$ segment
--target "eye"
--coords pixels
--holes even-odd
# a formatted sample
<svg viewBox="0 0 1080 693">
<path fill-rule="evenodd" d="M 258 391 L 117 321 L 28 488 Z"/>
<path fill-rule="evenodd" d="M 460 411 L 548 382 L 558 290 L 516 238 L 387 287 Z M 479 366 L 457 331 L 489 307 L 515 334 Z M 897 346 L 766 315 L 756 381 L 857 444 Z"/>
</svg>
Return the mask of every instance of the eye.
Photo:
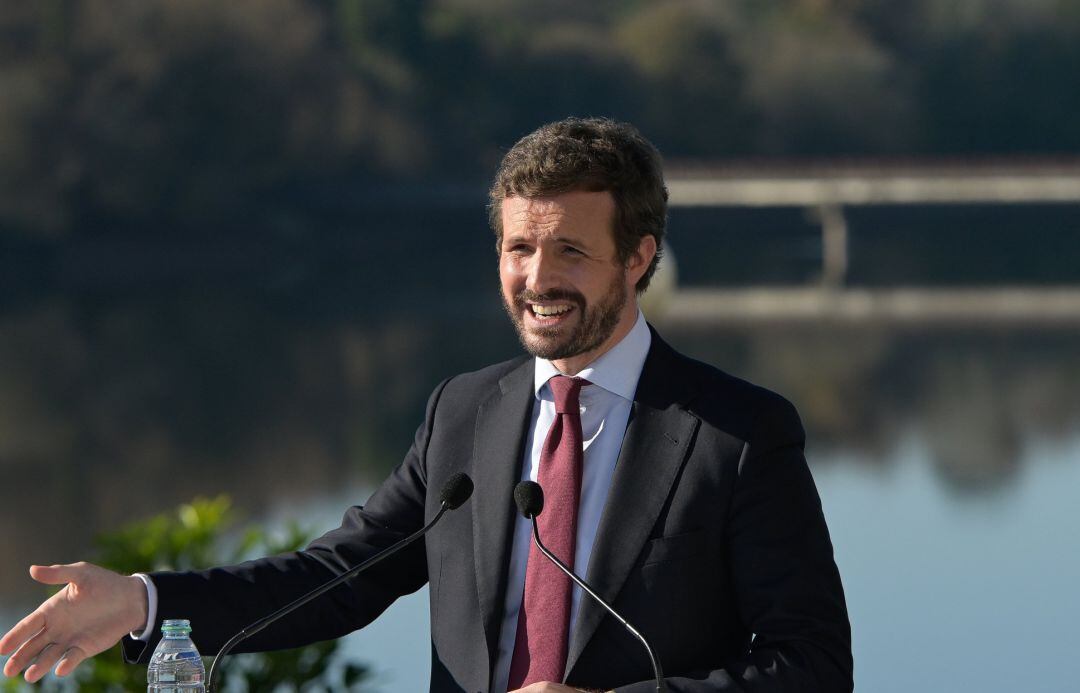
<svg viewBox="0 0 1080 693">
<path fill-rule="evenodd" d="M 563 251 L 564 254 L 582 256 L 586 254 L 583 251 L 575 247 L 571 246 L 564 246 Z"/>
<path fill-rule="evenodd" d="M 503 252 L 521 255 L 531 253 L 533 248 L 528 244 L 518 242 L 520 243 L 510 243 L 504 248 Z"/>
</svg>

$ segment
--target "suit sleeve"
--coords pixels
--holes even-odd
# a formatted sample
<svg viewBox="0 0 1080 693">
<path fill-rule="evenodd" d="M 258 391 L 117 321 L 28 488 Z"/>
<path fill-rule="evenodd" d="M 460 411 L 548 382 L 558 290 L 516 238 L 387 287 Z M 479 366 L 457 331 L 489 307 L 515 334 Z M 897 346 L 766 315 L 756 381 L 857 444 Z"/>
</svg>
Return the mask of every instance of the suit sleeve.
<svg viewBox="0 0 1080 693">
<path fill-rule="evenodd" d="M 313 541 L 304 550 L 250 561 L 237 565 L 197 571 L 151 573 L 160 597 L 152 640 L 148 643 L 123 638 L 125 661 L 147 662 L 158 640 L 162 620 L 180 618 L 191 620 L 193 641 L 203 655 L 213 655 L 235 633 L 421 528 L 425 522 L 427 479 L 425 457 L 439 399 L 446 382 L 442 383 L 430 397 L 425 417 L 405 458 L 363 506 L 354 506 L 345 513 L 341 526 Z M 428 579 L 423 539 L 315 600 L 240 644 L 237 653 L 292 648 L 345 635 L 370 623 L 398 597 L 418 590 Z"/>
<path fill-rule="evenodd" d="M 727 520 L 727 537 L 733 586 L 739 617 L 754 635 L 746 657 L 723 663 L 721 668 L 667 678 L 670 690 L 683 692 L 738 691 L 761 693 L 843 693 L 853 691 L 853 668 L 850 629 L 843 591 L 819 497 L 803 455 L 804 433 L 794 406 L 775 396 L 756 421 L 754 432 L 744 447 Z M 656 690 L 652 680 L 617 688 L 622 693 L 642 693 Z"/>
</svg>

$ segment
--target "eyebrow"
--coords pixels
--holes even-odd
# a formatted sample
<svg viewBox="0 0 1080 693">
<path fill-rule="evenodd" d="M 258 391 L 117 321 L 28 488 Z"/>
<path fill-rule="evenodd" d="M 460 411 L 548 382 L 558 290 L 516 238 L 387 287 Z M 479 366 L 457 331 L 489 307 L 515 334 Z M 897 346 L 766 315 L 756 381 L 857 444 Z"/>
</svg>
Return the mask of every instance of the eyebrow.
<svg viewBox="0 0 1080 693">
<path fill-rule="evenodd" d="M 578 239 L 565 236 L 556 236 L 547 240 L 557 243 L 563 243 L 583 248 L 590 248 L 590 244 L 584 239 Z M 535 236 L 521 232 L 510 235 L 505 235 L 503 239 L 503 243 L 511 243 L 521 241 L 531 241 L 535 240 Z"/>
</svg>

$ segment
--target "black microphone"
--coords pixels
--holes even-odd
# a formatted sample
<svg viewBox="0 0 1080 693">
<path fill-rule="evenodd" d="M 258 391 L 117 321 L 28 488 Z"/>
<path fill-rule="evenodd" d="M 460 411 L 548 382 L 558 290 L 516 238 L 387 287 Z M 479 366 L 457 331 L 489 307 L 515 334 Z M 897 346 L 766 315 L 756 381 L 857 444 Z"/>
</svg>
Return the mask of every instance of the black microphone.
<svg viewBox="0 0 1080 693">
<path fill-rule="evenodd" d="M 543 511 L 544 497 L 542 487 L 535 482 L 527 480 L 519 483 L 514 489 L 514 499 L 520 513 L 532 522 L 534 542 L 543 555 L 549 559 L 586 593 L 602 606 L 625 628 L 643 644 L 651 661 L 656 681 L 656 692 L 667 693 L 667 688 L 659 661 L 644 636 L 616 611 L 583 580 L 543 545 L 540 539 L 536 517 Z"/>
<path fill-rule="evenodd" d="M 218 664 L 237 644 L 264 629 L 276 621 L 363 571 L 404 548 L 428 532 L 448 510 L 459 508 L 473 493 L 473 482 L 467 474 L 459 472 L 451 476 L 443 486 L 440 492 L 441 507 L 435 517 L 421 529 L 302 596 L 271 614 L 247 626 L 225 643 L 221 648 L 212 663 L 207 681 L 207 693 L 215 691 L 215 676 Z"/>
</svg>

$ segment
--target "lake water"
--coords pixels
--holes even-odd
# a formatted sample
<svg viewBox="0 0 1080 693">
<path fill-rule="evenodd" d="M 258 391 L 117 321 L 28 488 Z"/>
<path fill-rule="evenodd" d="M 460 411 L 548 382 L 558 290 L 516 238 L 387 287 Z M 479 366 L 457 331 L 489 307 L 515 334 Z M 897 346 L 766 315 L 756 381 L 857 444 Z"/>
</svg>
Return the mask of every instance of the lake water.
<svg viewBox="0 0 1080 693">
<path fill-rule="evenodd" d="M 1080 335 L 1074 331 L 978 329 L 898 332 L 883 328 L 781 326 L 716 330 L 663 329 L 678 348 L 784 393 L 799 407 L 808 431 L 808 455 L 820 490 L 848 598 L 854 636 L 857 690 L 873 693 L 909 691 L 1066 692 L 1075 684 L 1069 665 L 1078 647 L 1080 560 Z M 253 297 L 197 293 L 89 304 L 57 298 L 0 318 L 0 517 L 6 570 L 0 572 L 0 628 L 40 598 L 42 592 L 26 578 L 25 565 L 91 557 L 93 534 L 200 495 L 230 493 L 245 516 L 273 525 L 295 517 L 311 528 L 335 526 L 345 506 L 361 501 L 406 449 L 430 388 L 446 375 L 514 355 L 516 343 L 493 301 L 466 315 L 430 315 L 420 297 L 412 304 L 319 312 Z M 429 660 L 425 590 L 396 604 L 375 626 L 347 638 L 347 652 L 375 668 L 374 689 L 392 693 L 425 690 Z"/>
</svg>

